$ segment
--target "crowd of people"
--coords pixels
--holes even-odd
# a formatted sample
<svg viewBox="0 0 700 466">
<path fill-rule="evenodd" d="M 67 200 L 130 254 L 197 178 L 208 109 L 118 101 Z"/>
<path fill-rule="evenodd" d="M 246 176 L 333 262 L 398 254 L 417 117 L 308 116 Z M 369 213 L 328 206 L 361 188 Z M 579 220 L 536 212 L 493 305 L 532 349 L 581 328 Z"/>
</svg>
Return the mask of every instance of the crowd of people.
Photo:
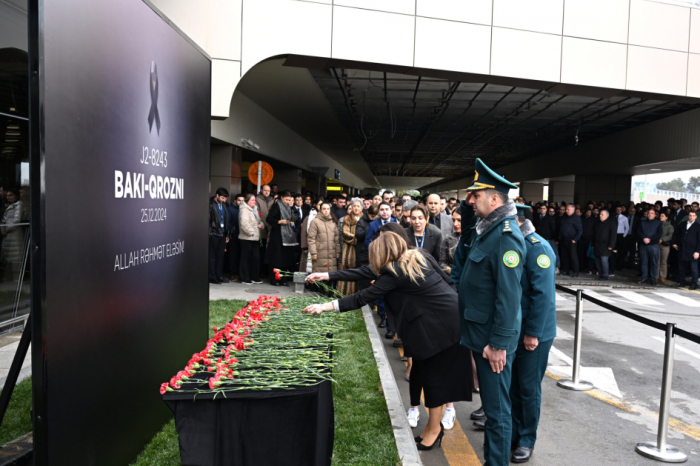
<svg viewBox="0 0 700 466">
<path fill-rule="evenodd" d="M 228 282 L 224 275 L 245 284 L 261 283 L 265 275 L 274 286 L 287 286 L 286 277 L 272 273 L 272 269 L 307 272 L 311 281 L 328 280 L 346 297 L 324 305 L 310 306 L 309 312 L 352 310 L 370 303 L 381 317 L 378 326 L 386 329 L 385 337 L 404 349 L 411 402 L 407 415 L 410 426 L 417 427 L 422 392 L 430 422 L 416 441 L 421 449 L 431 449 L 455 423 L 454 401 L 471 401 L 471 392 L 480 392 L 483 406 L 471 414 L 476 426 L 486 431 L 485 456 L 497 464 L 528 461 L 534 447 L 539 416 L 543 371 L 556 330 L 554 276 L 590 274 L 603 281 L 625 268 L 637 270 L 639 283 L 654 284 L 676 278 L 678 287 L 686 286 L 686 274 L 690 268 L 690 289 L 697 288 L 700 247 L 700 225 L 696 224 L 698 203 L 689 204 L 683 199 L 669 199 L 666 204 L 588 201 L 585 205 L 562 202 L 527 202 L 523 199 L 508 200 L 506 192 L 514 186 L 482 165 L 483 175 L 474 183 L 465 202 L 435 194 L 424 196 L 396 195 L 391 191 L 354 198 L 344 193 L 324 198 L 309 192 L 297 194 L 264 184 L 258 194 L 236 195 L 229 199 L 226 189 L 219 188 L 210 203 L 210 283 Z M 510 441 L 511 452 L 501 447 Z"/>
<path fill-rule="evenodd" d="M 584 274 L 596 275 L 598 280 L 607 280 L 623 269 L 630 269 L 638 274 L 638 283 L 656 286 L 658 282 L 666 283 L 668 278 L 676 281 L 675 287 L 685 287 L 689 269 L 691 278 L 689 285 L 690 289 L 696 289 L 698 280 L 698 260 L 700 256 L 700 225 L 696 224 L 699 207 L 697 201 L 690 204 L 686 200 L 669 198 L 665 204 L 661 201 L 650 203 L 589 201 L 585 204 L 546 202 L 528 203 L 532 208 L 532 221 L 538 234 L 548 241 L 557 255 L 556 272 L 574 277 Z"/>
<path fill-rule="evenodd" d="M 440 260 L 443 238 L 453 234 L 452 212 L 457 208 L 457 200 L 433 195 L 423 199 L 405 194 L 399 199 L 390 191 L 353 198 L 346 193 L 327 197 L 317 196 L 310 192 L 300 193 L 281 191 L 274 185 L 262 185 L 259 194 L 236 194 L 231 197 L 225 188 L 219 188 L 210 200 L 209 240 L 209 283 L 218 284 L 234 281 L 246 284 L 260 284 L 266 278 L 273 286 L 288 286 L 288 274 L 280 274 L 278 279 L 273 269 L 284 271 L 325 272 L 350 269 L 369 264 L 368 247 L 380 227 L 386 223 L 396 223 L 405 229 L 415 225 L 421 246 L 429 250 L 436 260 Z M 349 294 L 368 285 L 370 281 L 352 282 L 339 281 L 338 285 L 340 293 Z M 387 327 L 388 338 L 394 338 L 389 322 L 382 322 L 382 328 Z M 384 316 L 383 307 L 379 302 L 380 313 Z M 416 233 L 411 233 L 412 242 L 416 239 Z"/>
</svg>

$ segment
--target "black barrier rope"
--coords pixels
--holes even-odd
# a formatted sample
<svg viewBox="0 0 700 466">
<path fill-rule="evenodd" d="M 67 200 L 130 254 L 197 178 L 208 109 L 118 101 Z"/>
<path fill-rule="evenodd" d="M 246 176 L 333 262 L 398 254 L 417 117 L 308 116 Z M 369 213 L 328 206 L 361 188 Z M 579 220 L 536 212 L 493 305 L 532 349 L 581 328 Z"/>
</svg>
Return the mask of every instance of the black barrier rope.
<svg viewBox="0 0 700 466">
<path fill-rule="evenodd" d="M 618 314 L 659 330 L 664 331 L 666 330 L 666 325 L 661 323 L 638 315 L 609 304 L 588 295 L 584 292 L 583 297 L 589 301 L 599 306 L 607 309 Z"/>
<path fill-rule="evenodd" d="M 635 314 L 599 300 L 588 295 L 584 292 L 582 294 L 583 298 L 599 306 L 618 314 L 636 321 L 643 324 L 657 329 L 662 331 L 666 331 L 666 325 L 656 321 Z M 676 327 L 674 329 L 674 335 L 682 337 L 690 341 L 700 344 L 700 336 Z M 576 291 L 558 284 L 555 286 L 559 290 L 575 296 L 576 295 Z"/>
<path fill-rule="evenodd" d="M 696 343 L 700 345 L 700 336 L 678 328 L 674 328 L 674 335 L 675 335 L 679 336 Z"/>
</svg>

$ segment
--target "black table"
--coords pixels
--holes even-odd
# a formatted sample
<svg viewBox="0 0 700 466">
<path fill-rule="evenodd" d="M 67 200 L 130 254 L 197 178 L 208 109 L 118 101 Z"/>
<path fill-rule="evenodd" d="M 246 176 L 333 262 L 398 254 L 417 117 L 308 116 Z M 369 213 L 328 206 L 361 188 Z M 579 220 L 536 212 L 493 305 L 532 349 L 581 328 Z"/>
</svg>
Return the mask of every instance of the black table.
<svg viewBox="0 0 700 466">
<path fill-rule="evenodd" d="M 226 393 L 226 399 L 220 394 L 213 400 L 213 394 L 199 394 L 168 392 L 162 397 L 174 414 L 179 440 L 182 466 L 327 466 L 331 464 L 334 438 L 334 412 L 331 381 L 324 381 L 317 385 L 289 390 L 277 389 L 266 391 L 238 391 Z"/>
</svg>

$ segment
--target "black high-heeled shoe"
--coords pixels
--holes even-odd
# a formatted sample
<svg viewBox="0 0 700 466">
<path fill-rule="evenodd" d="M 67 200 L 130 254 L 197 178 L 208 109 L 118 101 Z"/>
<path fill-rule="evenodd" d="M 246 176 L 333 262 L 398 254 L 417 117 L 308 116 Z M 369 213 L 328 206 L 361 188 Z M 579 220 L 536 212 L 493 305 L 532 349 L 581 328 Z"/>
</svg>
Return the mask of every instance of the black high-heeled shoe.
<svg viewBox="0 0 700 466">
<path fill-rule="evenodd" d="M 422 440 L 423 440 L 421 436 L 418 436 L 414 437 L 415 442 L 418 443 L 422 442 Z"/>
<path fill-rule="evenodd" d="M 421 443 L 423 442 L 417 444 L 417 449 L 421 451 L 428 451 L 432 449 L 436 444 L 440 444 L 438 445 L 441 446 L 441 442 L 444 435 L 444 429 L 441 424 L 441 430 L 438 436 L 432 445 L 428 446 L 427 446 Z"/>
</svg>

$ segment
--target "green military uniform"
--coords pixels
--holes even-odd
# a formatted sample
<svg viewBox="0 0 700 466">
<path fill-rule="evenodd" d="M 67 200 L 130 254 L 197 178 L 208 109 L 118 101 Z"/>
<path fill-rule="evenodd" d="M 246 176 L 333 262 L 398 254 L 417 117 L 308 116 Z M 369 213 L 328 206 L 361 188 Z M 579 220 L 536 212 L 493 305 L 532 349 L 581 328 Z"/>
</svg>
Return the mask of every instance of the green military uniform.
<svg viewBox="0 0 700 466">
<path fill-rule="evenodd" d="M 525 257 L 525 243 L 517 223 L 515 205 L 510 201 L 504 205 L 497 208 L 474 226 L 470 225 L 470 218 L 463 222 L 463 234 L 455 254 L 451 277 L 455 283 L 459 293 L 462 344 L 474 352 L 483 408 L 487 418 L 485 428 L 484 455 L 489 466 L 507 466 L 509 462 L 511 439 L 511 404 L 509 393 L 511 382 L 511 372 L 521 324 L 521 279 Z M 475 181 L 469 190 L 495 189 L 507 193 L 514 185 L 492 171 L 477 158 Z M 495 349 L 506 350 L 506 365 L 500 373 L 493 372 L 487 359 L 482 357 L 483 350 L 488 345 Z M 463 206 L 463 211 L 472 210 L 471 206 Z"/>
<path fill-rule="evenodd" d="M 541 396 L 541 385 L 547 366 L 549 352 L 556 334 L 555 271 L 556 256 L 550 244 L 535 232 L 531 222 L 527 219 L 521 227 L 527 249 L 523 273 L 521 278 L 522 294 L 521 306 L 522 310 L 522 325 L 512 373 L 510 396 L 512 403 L 512 416 L 513 422 L 512 447 L 534 448 L 540 414 Z M 525 350 L 523 340 L 525 335 L 538 338 L 538 346 L 532 351 Z M 524 210 L 528 206 L 517 206 L 518 215 L 524 215 Z"/>
</svg>

